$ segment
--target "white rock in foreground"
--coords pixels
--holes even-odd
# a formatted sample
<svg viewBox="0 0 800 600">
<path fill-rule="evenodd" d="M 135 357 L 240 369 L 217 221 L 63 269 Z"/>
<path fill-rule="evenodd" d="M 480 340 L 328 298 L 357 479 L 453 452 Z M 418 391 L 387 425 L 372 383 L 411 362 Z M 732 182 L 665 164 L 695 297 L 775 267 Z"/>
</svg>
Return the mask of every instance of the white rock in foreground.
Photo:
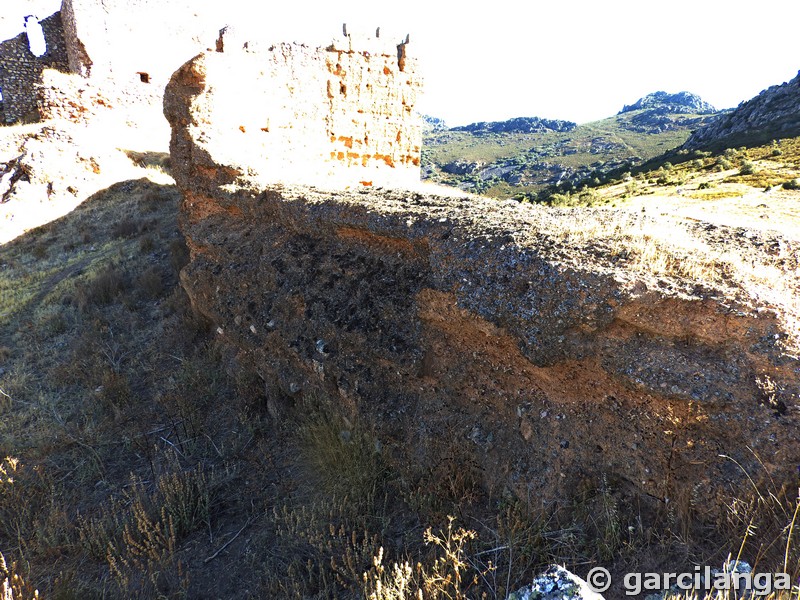
<svg viewBox="0 0 800 600">
<path fill-rule="evenodd" d="M 531 585 L 514 592 L 508 596 L 507 600 L 604 600 L 603 596 L 592 590 L 586 581 L 560 566 L 552 565 L 545 572 L 534 579 Z"/>
</svg>

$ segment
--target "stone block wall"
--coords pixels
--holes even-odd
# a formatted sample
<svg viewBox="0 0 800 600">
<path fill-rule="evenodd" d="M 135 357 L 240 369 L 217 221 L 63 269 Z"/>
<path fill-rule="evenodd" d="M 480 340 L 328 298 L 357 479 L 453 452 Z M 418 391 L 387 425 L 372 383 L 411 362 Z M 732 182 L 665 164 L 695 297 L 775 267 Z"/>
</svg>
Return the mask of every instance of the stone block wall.
<svg viewBox="0 0 800 600">
<path fill-rule="evenodd" d="M 418 184 L 421 137 L 419 118 L 414 109 L 422 80 L 416 73 L 416 60 L 407 56 L 407 44 L 386 43 L 382 40 L 356 40 L 348 36 L 322 49 L 294 43 L 261 47 L 247 43 L 220 43 L 225 52 L 204 53 L 177 71 L 168 88 L 173 87 L 172 97 L 192 95 L 192 102 L 179 106 L 167 99 L 164 110 L 170 120 L 187 119 L 195 130 L 204 130 L 203 147 L 210 165 L 226 165 L 230 172 L 263 183 L 288 182 L 336 187 L 363 186 L 412 187 Z M 180 153 L 181 141 L 173 136 L 173 152 Z"/>
<path fill-rule="evenodd" d="M 37 103 L 35 87 L 41 80 L 42 71 L 47 68 L 62 70 L 68 70 L 67 48 L 64 37 L 61 17 L 60 13 L 56 13 L 40 21 L 47 45 L 47 51 L 42 57 L 37 57 L 30 52 L 27 36 L 24 32 L 13 38 L 0 43 L 0 89 L 3 95 L 3 121 L 9 123 L 27 119 L 37 120 Z"/>
<path fill-rule="evenodd" d="M 73 73 L 63 73 L 55 70 L 47 69 L 42 73 L 40 82 L 36 87 L 36 97 L 39 115 L 43 119 L 56 119 L 68 121 L 75 123 L 87 123 L 99 114 L 104 113 L 118 106 L 118 93 L 112 89 L 106 89 L 94 81 Z"/>
</svg>

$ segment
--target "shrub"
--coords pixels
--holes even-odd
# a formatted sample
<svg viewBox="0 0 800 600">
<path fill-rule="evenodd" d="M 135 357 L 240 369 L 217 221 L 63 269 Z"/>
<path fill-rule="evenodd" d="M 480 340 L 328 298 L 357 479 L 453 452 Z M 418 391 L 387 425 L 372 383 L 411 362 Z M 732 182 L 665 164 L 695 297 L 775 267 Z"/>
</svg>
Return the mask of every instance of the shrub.
<svg viewBox="0 0 800 600">
<path fill-rule="evenodd" d="M 425 544 L 435 548 L 437 556 L 430 565 L 417 564 L 415 570 L 407 561 L 400 564 L 395 563 L 390 574 L 383 565 L 383 547 L 378 551 L 373 560 L 373 568 L 363 574 L 363 596 L 369 600 L 394 600 L 420 598 L 448 598 L 454 600 L 468 600 L 467 589 L 477 581 L 477 574 L 471 573 L 474 569 L 467 554 L 467 547 L 477 536 L 476 531 L 460 528 L 453 530 L 454 517 L 449 517 L 448 529 L 435 534 L 430 527 L 424 533 Z"/>
<path fill-rule="evenodd" d="M 32 253 L 35 258 L 41 260 L 47 257 L 48 253 L 48 248 L 45 244 L 40 242 L 35 245 L 32 250 Z"/>
<path fill-rule="evenodd" d="M 752 161 L 744 160 L 739 170 L 739 175 L 751 175 L 756 173 L 756 166 Z"/>
<path fill-rule="evenodd" d="M 800 178 L 796 178 L 783 183 L 783 188 L 789 190 L 800 190 Z"/>
<path fill-rule="evenodd" d="M 164 286 L 163 279 L 159 271 L 156 267 L 151 266 L 140 275 L 137 280 L 137 285 L 142 295 L 149 299 L 154 299 L 160 296 L 164 290 Z"/>
<path fill-rule="evenodd" d="M 113 237 L 118 238 L 131 238 L 137 236 L 140 230 L 139 223 L 130 218 L 125 218 L 114 225 L 112 232 Z"/>
<path fill-rule="evenodd" d="M 148 253 L 152 252 L 155 248 L 155 243 L 151 235 L 147 235 L 140 240 L 140 251 L 144 253 Z"/>
<path fill-rule="evenodd" d="M 386 468 L 375 438 L 362 425 L 351 426 L 343 419 L 332 416 L 321 416 L 300 428 L 300 436 L 303 442 L 303 454 L 318 479 L 319 484 L 332 495 L 366 497 L 373 495 L 387 475 Z"/>
<path fill-rule="evenodd" d="M 727 158 L 721 157 L 717 159 L 716 164 L 717 170 L 728 170 L 733 167 L 732 163 Z M 727 151 L 726 154 L 727 157 Z"/>
<path fill-rule="evenodd" d="M 143 208 L 146 212 L 156 212 L 168 199 L 161 189 L 149 189 L 142 197 L 141 201 Z"/>
<path fill-rule="evenodd" d="M 38 600 L 40 594 L 30 584 L 26 583 L 20 574 L 16 563 L 12 562 L 9 567 L 2 553 L 0 553 L 0 593 L 2 593 L 2 600 Z"/>
<path fill-rule="evenodd" d="M 80 308 L 84 310 L 91 306 L 100 306 L 109 304 L 125 289 L 126 285 L 125 276 L 114 264 L 108 266 L 93 278 L 82 285 L 78 285 L 76 291 L 77 303 Z"/>
</svg>

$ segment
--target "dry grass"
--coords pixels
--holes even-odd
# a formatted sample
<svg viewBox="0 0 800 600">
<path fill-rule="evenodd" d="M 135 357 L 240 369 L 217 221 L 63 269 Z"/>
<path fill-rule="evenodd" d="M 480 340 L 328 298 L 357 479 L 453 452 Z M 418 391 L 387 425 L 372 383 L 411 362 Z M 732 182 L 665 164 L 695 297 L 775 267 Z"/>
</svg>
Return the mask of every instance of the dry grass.
<svg viewBox="0 0 800 600">
<path fill-rule="evenodd" d="M 38 600 L 39 596 L 38 591 L 25 581 L 24 577 L 19 572 L 17 564 L 12 562 L 9 566 L 2 553 L 0 553 L 0 597 L 3 600 Z"/>
</svg>

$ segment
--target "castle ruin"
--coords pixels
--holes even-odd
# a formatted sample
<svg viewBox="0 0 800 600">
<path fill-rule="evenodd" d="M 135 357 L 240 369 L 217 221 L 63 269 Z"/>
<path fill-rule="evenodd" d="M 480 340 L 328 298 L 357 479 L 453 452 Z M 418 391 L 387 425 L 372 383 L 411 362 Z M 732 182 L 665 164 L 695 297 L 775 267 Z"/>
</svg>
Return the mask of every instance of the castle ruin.
<svg viewBox="0 0 800 600">
<path fill-rule="evenodd" d="M 4 103 L 3 122 L 10 123 L 60 117 L 81 120 L 92 110 L 92 99 L 105 98 L 100 104 L 109 107 L 120 104 L 151 105 L 159 112 L 163 90 L 173 71 L 189 58 L 213 45 L 220 27 L 198 12 L 190 0 L 170 0 L 164 3 L 153 0 L 63 0 L 60 10 L 40 22 L 45 35 L 47 52 L 39 58 L 31 52 L 25 32 L 0 44 L 0 87 Z"/>
<path fill-rule="evenodd" d="M 11 39 L 0 42 L 0 90 L 3 100 L 0 121 L 10 123 L 26 120 L 38 120 L 39 116 L 35 89 L 35 85 L 42 80 L 42 74 L 45 69 L 53 69 L 65 72 L 68 68 L 67 50 L 61 13 L 57 12 L 39 22 L 43 32 L 46 44 L 46 52 L 41 56 L 35 56 L 31 51 L 27 34 L 23 32 Z"/>
<path fill-rule="evenodd" d="M 217 45 L 225 51 L 203 53 L 179 69 L 168 86 L 196 96 L 191 103 L 178 106 L 167 98 L 164 109 L 168 119 L 189 122 L 193 129 L 204 131 L 204 152 L 210 165 L 225 164 L 231 181 L 245 179 L 259 183 L 305 183 L 327 188 L 355 186 L 413 187 L 419 183 L 421 128 L 415 106 L 422 80 L 415 74 L 416 60 L 407 56 L 407 43 L 391 43 L 377 36 L 366 38 L 347 33 L 322 49 L 295 43 L 258 46 L 224 30 Z M 224 85 L 197 88 L 197 78 L 220 80 Z M 183 141 L 174 137 L 170 146 L 174 157 L 180 156 Z M 200 121 L 195 116 L 200 110 L 205 114 Z M 197 157 L 186 157 L 187 161 L 197 162 Z"/>
<path fill-rule="evenodd" d="M 314 182 L 322 186 L 381 185 L 408 187 L 418 183 L 422 132 L 415 106 L 422 79 L 416 74 L 416 61 L 407 54 L 408 37 L 399 43 L 380 37 L 380 28 L 369 37 L 342 30 L 342 35 L 323 48 L 297 43 L 273 43 L 245 37 L 236 27 L 222 27 L 213 11 L 201 14 L 190 0 L 62 0 L 61 10 L 42 22 L 48 51 L 39 58 L 30 51 L 26 33 L 4 43 L 0 58 L 0 85 L 5 101 L 5 123 L 55 118 L 84 124 L 103 114 L 155 133 L 150 139 L 167 141 L 167 124 L 163 116 L 164 89 L 176 71 L 198 54 L 202 59 L 193 63 L 227 82 L 217 90 L 204 90 L 204 100 L 214 112 L 208 155 L 225 164 L 252 164 L 258 156 L 259 170 L 249 169 L 247 175 L 268 182 Z"/>
</svg>

